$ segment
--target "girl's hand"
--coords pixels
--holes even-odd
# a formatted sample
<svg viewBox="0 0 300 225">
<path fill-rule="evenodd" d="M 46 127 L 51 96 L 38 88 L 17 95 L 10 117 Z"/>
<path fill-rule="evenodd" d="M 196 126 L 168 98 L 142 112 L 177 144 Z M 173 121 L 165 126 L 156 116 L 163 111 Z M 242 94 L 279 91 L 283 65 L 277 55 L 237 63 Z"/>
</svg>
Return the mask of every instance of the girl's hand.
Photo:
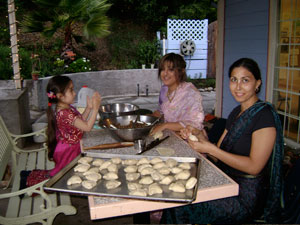
<svg viewBox="0 0 300 225">
<path fill-rule="evenodd" d="M 87 106 L 85 106 L 89 109 L 92 109 L 93 107 L 92 99 L 87 95 Z"/>
<path fill-rule="evenodd" d="M 180 130 L 180 134 L 183 139 L 188 139 L 189 136 L 193 134 L 193 135 L 197 135 L 199 132 L 199 130 L 189 125 L 187 125 L 186 128 Z"/>
<path fill-rule="evenodd" d="M 98 111 L 99 108 L 101 103 L 101 96 L 98 92 L 94 92 L 93 96 L 92 97 L 92 107 L 93 109 Z"/>
</svg>

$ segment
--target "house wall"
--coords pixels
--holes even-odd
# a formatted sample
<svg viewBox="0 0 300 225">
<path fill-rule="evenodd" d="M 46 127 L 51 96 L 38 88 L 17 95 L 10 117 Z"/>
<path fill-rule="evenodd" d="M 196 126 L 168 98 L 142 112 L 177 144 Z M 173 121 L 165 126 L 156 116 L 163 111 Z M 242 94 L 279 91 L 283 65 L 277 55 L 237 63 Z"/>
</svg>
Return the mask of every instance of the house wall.
<svg viewBox="0 0 300 225">
<path fill-rule="evenodd" d="M 222 106 L 222 117 L 226 119 L 234 107 L 238 105 L 232 96 L 229 89 L 229 82 L 228 71 L 231 64 L 239 58 L 246 57 L 254 59 L 258 64 L 261 70 L 262 78 L 262 87 L 259 96 L 260 99 L 265 100 L 266 92 L 267 63 L 268 55 L 268 32 L 269 20 L 268 22 L 269 14 L 269 0 L 225 0 L 225 9 L 224 16 L 225 20 L 224 31 L 224 62 L 223 77 L 224 75 L 223 83 Z"/>
</svg>

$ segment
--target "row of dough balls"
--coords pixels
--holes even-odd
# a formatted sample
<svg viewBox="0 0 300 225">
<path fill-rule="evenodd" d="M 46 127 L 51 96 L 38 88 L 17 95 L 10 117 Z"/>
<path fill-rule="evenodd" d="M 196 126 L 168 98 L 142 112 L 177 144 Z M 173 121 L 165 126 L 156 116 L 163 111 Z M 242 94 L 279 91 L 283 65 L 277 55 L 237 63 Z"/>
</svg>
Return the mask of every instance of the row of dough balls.
<svg viewBox="0 0 300 225">
<path fill-rule="evenodd" d="M 117 164 L 121 164 L 121 159 L 119 158 L 113 158 L 110 160 L 106 161 L 102 159 L 95 159 L 94 161 L 92 157 L 83 157 L 78 160 L 78 165 L 74 167 L 74 172 L 77 172 L 82 173 L 86 180 L 82 180 L 80 176 L 78 175 L 74 175 L 70 178 L 68 180 L 66 185 L 81 184 L 84 188 L 89 189 L 91 189 L 96 186 L 98 181 L 102 178 L 106 180 L 105 187 L 108 189 L 112 189 L 116 188 L 121 185 L 121 182 L 117 180 L 118 178 L 118 169 Z M 105 169 L 109 171 L 108 172 L 102 176 L 100 173 L 100 171 Z M 96 166 L 94 167 L 91 166 Z"/>
<path fill-rule="evenodd" d="M 180 163 L 178 167 L 176 167 L 178 163 L 175 159 L 169 159 L 164 162 L 161 158 L 157 157 L 150 160 L 147 158 L 141 158 L 140 160 L 134 159 L 127 159 L 122 161 L 120 158 L 113 158 L 106 161 L 102 159 L 95 159 L 94 162 L 92 157 L 83 157 L 77 162 L 79 163 L 74 169 L 75 172 L 81 172 L 87 180 L 82 181 L 78 175 L 75 175 L 70 178 L 67 183 L 69 185 L 81 183 L 83 187 L 90 189 L 94 187 L 101 178 L 99 170 L 106 169 L 109 171 L 102 177 L 107 181 L 105 185 L 107 189 L 114 189 L 121 185 L 121 182 L 116 179 L 118 179 L 117 168 L 117 164 L 123 164 L 126 175 L 126 181 L 135 181 L 141 176 L 145 176 L 139 180 L 139 185 L 146 184 L 144 185 L 149 185 L 148 190 L 148 194 L 151 195 L 163 192 L 157 183 L 152 183 L 157 180 L 160 184 L 169 185 L 169 189 L 175 192 L 185 192 L 185 189 L 191 189 L 197 184 L 197 178 L 192 177 L 186 182 L 185 186 L 181 183 L 171 183 L 175 180 L 187 180 L 190 176 L 190 172 L 187 170 L 191 168 L 189 163 Z M 128 188 L 131 192 L 128 194 L 145 196 L 146 191 L 143 189 L 132 190 L 129 186 Z M 95 167 L 91 168 L 91 164 L 100 168 Z M 167 174 L 171 173 L 176 174 L 173 176 Z"/>
<path fill-rule="evenodd" d="M 179 192 L 183 193 L 188 189 L 193 189 L 197 182 L 197 178 L 191 176 L 190 170 L 192 166 L 188 163 L 179 163 L 175 160 L 170 158 L 165 161 L 158 157 L 156 157 L 151 160 L 144 158 L 140 159 L 139 161 L 135 160 L 127 160 L 126 162 L 127 166 L 124 169 L 126 180 L 131 182 L 136 181 L 141 177 L 139 181 L 135 183 L 128 183 L 129 195 L 144 196 L 158 194 L 164 193 L 160 185 L 168 185 L 169 190 L 175 192 Z M 148 188 L 141 185 L 149 185 Z M 184 184 L 183 180 L 187 180 Z"/>
</svg>

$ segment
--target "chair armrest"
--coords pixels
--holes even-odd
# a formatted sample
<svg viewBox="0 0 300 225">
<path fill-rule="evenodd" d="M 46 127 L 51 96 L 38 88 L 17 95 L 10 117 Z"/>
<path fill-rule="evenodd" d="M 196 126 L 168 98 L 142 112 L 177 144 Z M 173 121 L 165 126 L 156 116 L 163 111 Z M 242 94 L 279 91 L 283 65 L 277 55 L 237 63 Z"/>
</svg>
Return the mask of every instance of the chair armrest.
<svg viewBox="0 0 300 225">
<path fill-rule="evenodd" d="M 17 191 L 9 193 L 1 194 L 0 195 L 0 199 L 10 198 L 12 197 L 16 197 L 21 195 L 26 194 L 30 196 L 34 193 L 39 195 L 46 201 L 46 205 L 52 207 L 52 203 L 51 200 L 47 194 L 43 189 L 44 185 L 49 179 L 46 180 L 41 182 L 33 186 Z"/>
<path fill-rule="evenodd" d="M 46 131 L 47 127 L 45 128 L 44 128 L 40 130 L 33 132 L 25 134 L 18 135 L 10 133 L 11 136 L 15 144 L 17 144 L 18 140 L 22 138 L 29 137 L 37 135 L 38 136 L 42 135 L 43 136 L 46 138 L 47 138 Z"/>
</svg>

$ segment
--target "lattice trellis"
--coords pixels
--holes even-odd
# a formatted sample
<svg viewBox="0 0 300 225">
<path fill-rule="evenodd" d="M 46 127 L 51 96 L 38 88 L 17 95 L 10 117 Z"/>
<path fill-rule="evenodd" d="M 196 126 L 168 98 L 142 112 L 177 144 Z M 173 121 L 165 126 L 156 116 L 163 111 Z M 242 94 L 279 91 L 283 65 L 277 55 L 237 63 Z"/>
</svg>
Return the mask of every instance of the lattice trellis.
<svg viewBox="0 0 300 225">
<path fill-rule="evenodd" d="M 168 35 L 167 39 L 170 40 L 180 40 L 178 41 L 185 40 L 195 40 L 193 41 L 201 40 L 207 40 L 208 19 L 202 20 L 174 20 L 168 19 L 167 22 L 168 32 L 167 36 Z"/>
</svg>

